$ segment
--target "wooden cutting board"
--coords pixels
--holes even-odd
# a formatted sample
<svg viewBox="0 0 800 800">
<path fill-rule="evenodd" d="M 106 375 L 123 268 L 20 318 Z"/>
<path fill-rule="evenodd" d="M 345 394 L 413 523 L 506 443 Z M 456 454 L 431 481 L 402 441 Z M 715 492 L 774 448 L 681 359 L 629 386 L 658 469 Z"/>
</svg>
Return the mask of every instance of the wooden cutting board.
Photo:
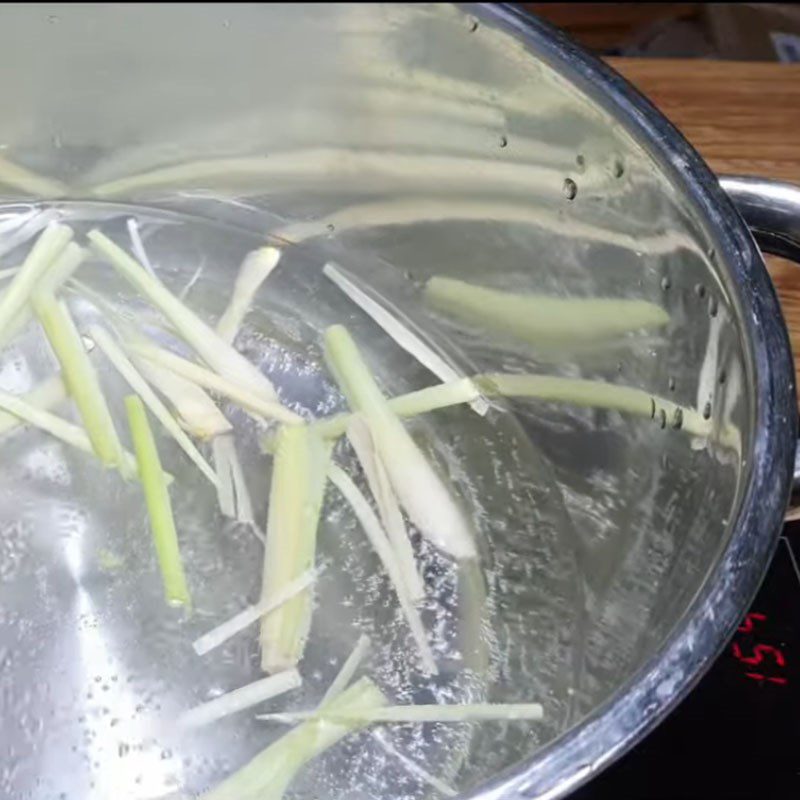
<svg viewBox="0 0 800 800">
<path fill-rule="evenodd" d="M 800 184 L 800 65 L 692 60 L 618 59 L 608 61 L 641 91 L 679 128 L 715 171 L 773 178 Z M 768 265 L 779 296 L 792 341 L 796 371 L 800 376 L 800 266 L 769 256 Z"/>
</svg>

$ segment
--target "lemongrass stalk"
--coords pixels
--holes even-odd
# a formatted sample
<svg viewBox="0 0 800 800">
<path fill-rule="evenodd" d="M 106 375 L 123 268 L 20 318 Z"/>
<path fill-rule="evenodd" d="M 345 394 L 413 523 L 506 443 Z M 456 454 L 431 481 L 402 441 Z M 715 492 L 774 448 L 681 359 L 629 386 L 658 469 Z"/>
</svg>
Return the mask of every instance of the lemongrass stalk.
<svg viewBox="0 0 800 800">
<path fill-rule="evenodd" d="M 369 638 L 362 633 L 353 649 L 323 696 L 320 706 L 323 706 L 341 694 L 351 682 L 356 672 L 369 650 L 371 645 Z"/>
<path fill-rule="evenodd" d="M 262 247 L 247 254 L 239 270 L 228 305 L 219 320 L 216 327 L 217 332 L 222 339 L 229 343 L 233 342 L 259 288 L 279 263 L 281 251 L 274 247 Z"/>
<path fill-rule="evenodd" d="M 145 268 L 121 248 L 97 230 L 92 230 L 86 235 L 95 251 L 104 258 L 138 291 L 160 310 L 183 338 L 211 368 L 227 379 L 248 387 L 251 391 L 267 400 L 275 400 L 276 396 L 273 386 L 263 373 L 226 342 L 221 339 L 217 333 L 171 293 L 159 280 L 148 273 Z"/>
<path fill-rule="evenodd" d="M 352 409 L 363 413 L 371 432 L 375 447 L 385 466 L 394 490 L 412 521 L 428 539 L 441 549 L 458 559 L 477 557 L 477 551 L 465 517 L 442 480 L 405 429 L 381 392 L 346 328 L 338 325 L 328 328 L 325 334 L 326 359 Z"/>
<path fill-rule="evenodd" d="M 438 671 L 435 661 L 419 611 L 414 604 L 407 587 L 393 550 L 379 520 L 366 499 L 347 474 L 335 464 L 331 464 L 328 473 L 330 479 L 351 507 L 358 521 L 383 565 L 395 590 L 402 610 L 419 653 L 421 666 L 425 673 L 435 675 Z"/>
<path fill-rule="evenodd" d="M 242 522 L 251 524 L 255 523 L 250 496 L 246 483 L 240 461 L 236 452 L 234 440 L 232 434 L 215 437 L 212 444 L 213 457 L 217 472 L 218 488 L 218 497 L 221 511 L 224 515 Z"/>
<path fill-rule="evenodd" d="M 192 442 L 167 408 L 107 331 L 98 325 L 92 325 L 89 330 L 90 336 L 129 385 L 138 395 L 150 411 L 161 423 L 189 458 L 212 484 L 217 485 L 217 477 L 215 472 Z"/>
<path fill-rule="evenodd" d="M 433 276 L 426 284 L 424 294 L 425 303 L 441 312 L 471 327 L 477 326 L 492 332 L 508 335 L 531 344 L 572 342 L 614 337 L 637 330 L 662 327 L 669 322 L 670 316 L 661 306 L 642 300 L 603 298 L 563 298 L 498 290 L 475 285 L 449 278 Z"/>
<path fill-rule="evenodd" d="M 146 380 L 166 398 L 175 411 L 179 424 L 192 435 L 202 440 L 208 440 L 232 431 L 232 426 L 209 395 L 200 387 L 182 377 L 147 360 L 134 355 L 133 361 Z"/>
<path fill-rule="evenodd" d="M 201 656 L 218 647 L 234 635 L 260 619 L 267 616 L 300 593 L 309 588 L 317 578 L 318 572 L 314 570 L 308 570 L 299 577 L 289 582 L 279 591 L 271 595 L 267 600 L 263 600 L 240 611 L 236 615 L 200 637 L 193 642 L 193 647 L 196 653 Z"/>
<path fill-rule="evenodd" d="M 360 721 L 367 724 L 376 723 L 456 723 L 490 721 L 520 721 L 524 720 L 537 721 L 543 719 L 544 714 L 542 705 L 538 703 L 512 703 L 508 704 L 477 703 L 473 704 L 422 704 L 395 706 L 385 706 L 362 710 L 344 709 L 334 709 L 329 706 L 306 711 L 274 713 L 257 715 L 258 720 L 277 721 L 291 724 L 314 719 L 321 719 L 333 721 Z"/>
<path fill-rule="evenodd" d="M 206 725 L 298 688 L 302 685 L 302 679 L 295 668 L 253 682 L 194 707 L 179 716 L 177 723 L 180 728 L 192 729 Z"/>
<path fill-rule="evenodd" d="M 36 385 L 28 392 L 20 396 L 20 400 L 28 405 L 43 411 L 48 411 L 65 400 L 68 396 L 65 384 L 59 375 L 54 375 Z M 10 413 L 0 413 L 0 435 L 9 432 L 20 425 L 20 417 Z"/>
<path fill-rule="evenodd" d="M 404 418 L 459 404 L 468 403 L 482 396 L 472 378 L 461 378 L 453 382 L 439 384 L 388 399 L 388 405 L 395 414 Z M 326 438 L 337 438 L 346 432 L 347 426 L 354 415 L 346 413 L 322 418 L 312 423 L 313 429 L 320 435 Z"/>
<path fill-rule="evenodd" d="M 463 377 L 419 336 L 408 327 L 384 305 L 377 301 L 355 283 L 341 267 L 329 262 L 323 269 L 323 274 L 327 277 L 357 306 L 380 326 L 387 335 L 443 382 L 454 381 Z M 484 416 L 489 407 L 485 400 L 478 398 L 470 403 L 475 412 Z"/>
<path fill-rule="evenodd" d="M 14 163 L 5 158 L 0 157 L 0 185 L 20 190 L 34 196 L 50 199 L 61 198 L 70 194 L 67 186 L 61 182 L 47 177 Z"/>
<path fill-rule="evenodd" d="M 446 797 L 457 797 L 457 791 L 439 778 L 431 774 L 417 763 L 396 749 L 386 738 L 380 731 L 372 731 L 372 738 L 390 755 L 402 763 L 409 772 L 423 782 L 428 784 Z"/>
<path fill-rule="evenodd" d="M 349 734 L 354 733 L 364 727 L 360 721 L 346 722 L 309 720 L 283 736 L 252 759 L 247 764 L 214 788 L 201 796 L 201 800 L 281 800 L 293 778 L 304 765 Z M 352 714 L 364 713 L 386 703 L 385 697 L 374 683 L 367 678 L 362 678 L 330 702 L 326 708 L 335 714 L 347 711 Z"/>
<path fill-rule="evenodd" d="M 274 461 L 270 491 L 262 589 L 262 600 L 267 601 L 278 593 L 289 583 L 314 566 L 317 530 L 332 447 L 311 433 L 306 425 L 284 426 L 280 431 Z M 295 666 L 302 655 L 311 621 L 312 599 L 310 590 L 305 590 L 262 620 L 260 638 L 262 654 L 262 670 L 275 672 Z"/>
<path fill-rule="evenodd" d="M 190 607 L 191 600 L 186 580 L 166 481 L 144 405 L 137 395 L 129 395 L 124 399 L 141 482 L 149 515 L 151 532 L 161 573 L 165 596 L 169 604 Z"/>
<path fill-rule="evenodd" d="M 4 332 L 29 301 L 31 295 L 41 278 L 61 254 L 73 236 L 72 230 L 67 226 L 56 223 L 50 223 L 36 241 L 24 261 L 19 271 L 14 277 L 6 290 L 0 297 L 0 335 Z"/>
<path fill-rule="evenodd" d="M 417 603 L 424 599 L 425 592 L 424 585 L 419 573 L 407 529 L 396 497 L 382 461 L 374 448 L 374 443 L 369 429 L 362 416 L 356 413 L 348 426 L 347 436 L 364 471 L 368 486 L 377 506 L 380 518 L 398 562 L 398 565 L 412 601 Z"/>
<path fill-rule="evenodd" d="M 69 445 L 85 453 L 94 454 L 94 450 L 91 442 L 84 429 L 50 412 L 43 407 L 27 401 L 27 397 L 20 397 L 0 391 L 0 409 L 15 417 L 20 421 L 38 428 Z M 133 454 L 123 450 L 122 465 L 118 467 L 122 475 L 127 479 L 136 475 L 137 465 Z M 167 475 L 169 481 L 172 477 Z"/>
<path fill-rule="evenodd" d="M 213 392 L 224 396 L 250 413 L 265 420 L 275 420 L 285 423 L 302 422 L 301 417 L 276 401 L 267 400 L 239 382 L 230 380 L 214 372 L 153 344 L 138 339 L 130 345 L 135 353 L 151 362 L 170 371 L 179 376 Z"/>
<path fill-rule="evenodd" d="M 3 280 L 15 276 L 19 272 L 20 266 L 0 269 L 0 279 Z"/>
<path fill-rule="evenodd" d="M 122 446 L 118 436 L 96 372 L 87 353 L 77 328 L 65 304 L 56 300 L 51 294 L 35 295 L 32 300 L 36 314 L 44 329 L 48 340 L 61 366 L 63 376 L 70 394 L 77 407 L 95 452 L 103 463 L 111 466 L 122 465 Z"/>
</svg>

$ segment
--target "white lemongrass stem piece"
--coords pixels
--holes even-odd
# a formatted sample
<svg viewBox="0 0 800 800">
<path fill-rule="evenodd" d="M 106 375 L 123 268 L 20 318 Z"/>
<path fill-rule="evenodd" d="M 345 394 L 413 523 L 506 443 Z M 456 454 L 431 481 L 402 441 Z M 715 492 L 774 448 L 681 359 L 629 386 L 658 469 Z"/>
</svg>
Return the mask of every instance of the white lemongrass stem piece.
<svg viewBox="0 0 800 800">
<path fill-rule="evenodd" d="M 24 261 L 20 269 L 4 292 L 0 296 L 0 335 L 4 332 L 29 301 L 42 276 L 47 272 L 69 243 L 74 233 L 68 226 L 56 223 L 50 223 L 36 241 Z"/>
<path fill-rule="evenodd" d="M 400 570 L 413 602 L 418 603 L 424 598 L 425 592 L 424 585 L 419 573 L 408 533 L 398 501 L 389 481 L 384 465 L 374 448 L 374 443 L 368 426 L 361 415 L 355 414 L 348 426 L 347 436 L 364 471 L 368 486 L 377 505 L 379 514 L 390 543 L 395 553 Z"/>
<path fill-rule="evenodd" d="M 400 761 L 409 772 L 423 782 L 428 784 L 446 797 L 456 797 L 458 793 L 456 790 L 440 779 L 430 773 L 413 760 L 408 757 L 395 748 L 381 731 L 373 731 L 372 736 L 387 753 Z"/>
<path fill-rule="evenodd" d="M 314 570 L 308 570 L 268 598 L 244 609 L 231 618 L 195 640 L 193 646 L 196 653 L 201 656 L 216 648 L 236 634 L 262 618 L 268 615 L 296 596 L 310 587 L 316 579 L 318 572 Z"/>
<path fill-rule="evenodd" d="M 337 465 L 331 463 L 328 473 L 330 479 L 351 507 L 358 521 L 383 565 L 395 590 L 401 607 L 420 655 L 420 660 L 423 671 L 433 675 L 438 674 L 434 656 L 419 612 L 411 598 L 393 550 L 378 518 L 369 503 L 349 476 Z"/>
<path fill-rule="evenodd" d="M 252 759 L 248 763 L 217 786 L 200 797 L 204 800 L 281 800 L 293 778 L 304 765 L 346 736 L 364 727 L 360 722 L 334 722 L 311 720 L 284 735 Z M 331 701 L 326 708 L 335 713 L 346 711 L 355 714 L 378 707 L 386 703 L 385 697 L 374 683 L 367 678 L 362 678 Z"/>
<path fill-rule="evenodd" d="M 133 216 L 127 220 L 126 225 L 131 242 L 131 248 L 135 257 L 154 278 L 156 273 L 148 257 L 141 237 L 137 220 Z"/>
<path fill-rule="evenodd" d="M 434 276 L 427 281 L 423 297 L 428 305 L 470 327 L 477 327 L 516 338 L 531 344 L 571 342 L 613 337 L 643 329 L 663 327 L 669 322 L 669 314 L 661 307 L 653 303 L 636 299 L 596 298 L 563 298 L 519 292 L 505 291 L 474 285 L 456 279 Z"/>
<path fill-rule="evenodd" d="M 0 269 L 0 279 L 4 280 L 11 277 L 15 276 L 19 271 L 20 267 L 12 267 L 8 268 Z"/>
<path fill-rule="evenodd" d="M 454 382 L 439 384 L 388 399 L 389 408 L 400 417 L 411 417 L 439 409 L 470 402 L 482 396 L 472 378 L 461 378 Z M 311 424 L 317 433 L 327 438 L 337 438 L 346 432 L 347 427 L 353 415 L 346 413 L 319 419 Z"/>
<path fill-rule="evenodd" d="M 224 515 L 245 523 L 255 524 L 250 496 L 245 480 L 243 470 L 236 450 L 233 435 L 217 436 L 212 443 L 214 462 L 217 470 L 218 486 L 218 494 L 221 510 Z"/>
<path fill-rule="evenodd" d="M 199 386 L 226 397 L 252 414 L 267 420 L 276 420 L 283 423 L 291 423 L 302 422 L 302 418 L 275 400 L 267 400 L 239 382 L 230 380 L 200 365 L 196 364 L 169 351 L 148 343 L 137 341 L 132 344 L 132 349 L 140 356 Z"/>
<path fill-rule="evenodd" d="M 169 410 L 155 393 L 145 379 L 127 357 L 121 348 L 107 331 L 99 325 L 92 325 L 89 329 L 89 335 L 132 389 L 136 392 L 150 411 L 163 426 L 189 458 L 212 484 L 217 485 L 217 477 L 215 472 L 175 419 Z"/>
<path fill-rule="evenodd" d="M 356 305 L 375 322 L 391 338 L 403 349 L 416 359 L 443 382 L 455 381 L 463 377 L 424 341 L 387 308 L 361 289 L 341 267 L 329 262 L 323 269 L 323 274 L 327 277 Z M 471 402 L 472 409 L 483 416 L 489 407 L 485 400 L 480 398 Z"/>
<path fill-rule="evenodd" d="M 216 327 L 217 332 L 222 339 L 229 343 L 233 342 L 260 286 L 277 266 L 281 256 L 281 250 L 274 247 L 262 247 L 247 254 L 239 270 L 228 305 L 219 320 Z"/>
<path fill-rule="evenodd" d="M 62 198 L 70 194 L 67 186 L 61 182 L 47 177 L 14 163 L 5 158 L 0 157 L 0 185 L 20 190 L 31 195 L 49 199 Z"/>
<path fill-rule="evenodd" d="M 35 311 L 44 329 L 50 344 L 61 366 L 63 376 L 70 394 L 76 405 L 95 452 L 103 463 L 110 466 L 124 466 L 122 455 L 123 449 L 97 375 L 77 328 L 65 304 L 49 294 L 41 296 L 35 295 L 32 299 Z"/>
<path fill-rule="evenodd" d="M 509 721 L 522 720 L 537 721 L 543 719 L 544 714 L 542 705 L 538 703 L 477 703 L 473 704 L 422 704 L 380 707 L 356 712 L 349 710 L 335 711 L 329 707 L 297 712 L 287 712 L 257 715 L 260 720 L 273 720 L 291 724 L 311 719 L 350 720 L 357 720 L 367 723 L 459 723 L 489 721 Z"/>
<path fill-rule="evenodd" d="M 376 448 L 385 466 L 393 487 L 411 520 L 432 543 L 457 559 L 476 558 L 477 552 L 472 535 L 464 515 L 441 478 L 428 461 L 387 402 L 346 328 L 336 324 L 325 331 L 325 351 L 326 359 L 351 408 L 362 413 L 368 424 Z"/>
<path fill-rule="evenodd" d="M 181 714 L 178 719 L 178 726 L 187 729 L 200 727 L 296 689 L 302 685 L 302 678 L 295 668 L 253 682 L 195 707 Z"/>
<path fill-rule="evenodd" d="M 331 445 L 311 433 L 306 425 L 282 426 L 278 435 L 270 490 L 262 589 L 262 599 L 269 600 L 290 582 L 314 566 L 317 532 L 331 451 Z M 310 626 L 312 611 L 312 595 L 308 588 L 262 620 L 260 639 L 262 654 L 262 670 L 276 672 L 295 666 L 301 658 Z"/>
<path fill-rule="evenodd" d="M 92 230 L 86 235 L 96 252 L 107 260 L 133 287 L 147 298 L 170 322 L 181 336 L 210 367 L 228 380 L 242 384 L 267 400 L 276 400 L 276 395 L 273 386 L 263 373 L 220 337 L 217 333 L 171 293 L 159 280 L 148 273 L 146 269 L 120 247 L 97 230 Z"/>
<path fill-rule="evenodd" d="M 42 381 L 25 394 L 19 396 L 19 400 L 31 407 L 44 411 L 48 411 L 65 400 L 68 395 L 65 385 L 60 375 L 55 375 Z M 12 413 L 0 413 L 0 435 L 7 433 L 20 425 L 20 418 Z M 83 432 L 84 438 L 88 443 L 88 439 Z"/>
<path fill-rule="evenodd" d="M 180 376 L 143 358 L 134 356 L 135 364 L 148 382 L 153 386 L 167 399 L 174 409 L 179 422 L 189 433 L 203 440 L 208 440 L 231 431 L 233 427 L 222 413 L 213 400 L 202 388 Z"/>
<path fill-rule="evenodd" d="M 361 663 L 369 651 L 371 644 L 369 638 L 362 634 L 327 690 L 319 706 L 323 706 L 332 700 L 345 690 L 352 680 Z"/>
</svg>

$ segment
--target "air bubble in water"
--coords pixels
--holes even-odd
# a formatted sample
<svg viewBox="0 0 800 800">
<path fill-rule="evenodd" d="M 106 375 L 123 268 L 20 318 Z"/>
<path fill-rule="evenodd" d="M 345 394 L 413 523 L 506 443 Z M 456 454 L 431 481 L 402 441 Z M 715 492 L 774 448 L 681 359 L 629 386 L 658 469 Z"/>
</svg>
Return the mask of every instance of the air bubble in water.
<svg viewBox="0 0 800 800">
<path fill-rule="evenodd" d="M 661 280 L 661 290 L 665 291 L 669 290 L 671 286 L 671 281 L 669 277 L 665 275 Z"/>
<path fill-rule="evenodd" d="M 574 180 L 568 178 L 564 180 L 563 187 L 563 192 L 566 199 L 571 201 L 576 197 L 578 188 Z"/>
<path fill-rule="evenodd" d="M 704 419 L 708 420 L 711 416 L 712 408 L 710 400 L 704 405 L 702 414 Z"/>
<path fill-rule="evenodd" d="M 677 430 L 681 430 L 683 423 L 683 410 L 680 408 L 676 408 L 673 417 L 672 423 L 672 427 Z"/>
<path fill-rule="evenodd" d="M 667 417 L 665 409 L 661 408 L 659 412 L 659 424 L 661 429 L 665 429 L 667 424 Z"/>
</svg>

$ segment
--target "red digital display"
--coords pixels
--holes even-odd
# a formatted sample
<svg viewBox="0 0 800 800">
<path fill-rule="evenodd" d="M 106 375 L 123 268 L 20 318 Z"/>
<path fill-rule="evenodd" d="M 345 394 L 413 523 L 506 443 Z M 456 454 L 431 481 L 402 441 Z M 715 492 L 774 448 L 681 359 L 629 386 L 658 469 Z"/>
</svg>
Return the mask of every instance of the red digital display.
<svg viewBox="0 0 800 800">
<path fill-rule="evenodd" d="M 787 664 L 785 656 L 779 648 L 756 641 L 757 635 L 756 628 L 767 622 L 767 615 L 751 611 L 736 631 L 743 636 L 737 636 L 731 646 L 734 657 L 742 664 L 750 668 L 743 674 L 748 679 L 780 685 L 784 685 L 789 682 L 785 676 Z M 744 649 L 749 643 L 749 653 Z M 754 671 L 752 667 L 760 667 Z M 746 642 L 739 641 L 746 638 Z"/>
</svg>

